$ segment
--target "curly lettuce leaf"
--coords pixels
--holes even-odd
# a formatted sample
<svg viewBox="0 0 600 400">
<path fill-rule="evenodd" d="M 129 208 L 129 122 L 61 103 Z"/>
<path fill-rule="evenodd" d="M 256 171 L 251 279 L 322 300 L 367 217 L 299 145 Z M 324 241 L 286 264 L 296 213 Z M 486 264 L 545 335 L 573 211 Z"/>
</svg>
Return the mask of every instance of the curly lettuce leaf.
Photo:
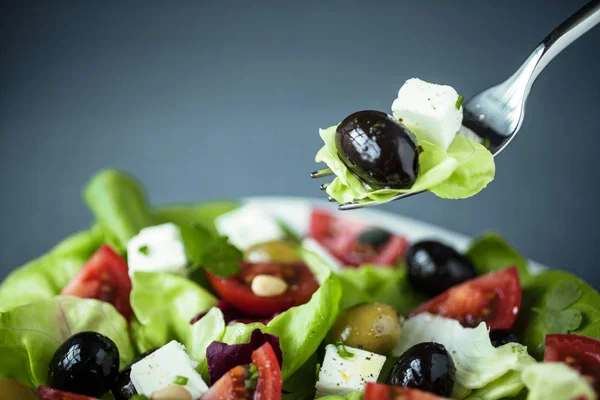
<svg viewBox="0 0 600 400">
<path fill-rule="evenodd" d="M 293 307 L 275 317 L 266 325 L 259 323 L 246 324 L 238 323 L 226 327 L 225 332 L 220 341 L 230 344 L 236 344 L 247 343 L 253 330 L 259 329 L 265 332 L 279 337 L 284 363 L 282 369 L 282 379 L 285 380 L 291 376 L 303 365 L 316 350 L 337 318 L 342 291 L 338 277 L 332 272 L 330 267 L 319 257 L 305 250 L 300 250 L 302 257 L 321 285 L 309 302 L 300 306 Z M 204 324 L 202 319 L 195 324 L 201 329 Z"/>
<path fill-rule="evenodd" d="M 365 302 L 379 302 L 387 304 L 395 308 L 399 314 L 405 316 L 416 307 L 428 299 L 413 289 L 408 282 L 407 277 L 407 272 L 405 268 L 384 268 L 370 265 L 366 265 L 359 268 L 348 268 L 341 270 L 338 274 L 342 287 L 343 293 L 341 307 L 343 309 Z"/>
<path fill-rule="evenodd" d="M 533 275 L 523 283 L 523 294 L 521 307 L 514 329 L 533 356 L 540 360 L 543 358 L 544 348 L 544 339 L 547 334 L 558 333 L 574 333 L 600 340 L 600 295 L 595 289 L 579 278 L 567 272 L 561 271 L 547 271 Z"/>
<path fill-rule="evenodd" d="M 501 377 L 491 382 L 484 387 L 470 392 L 465 398 L 467 400 L 494 400 L 514 397 L 523 391 L 524 387 L 524 383 L 521 377 L 521 372 L 514 370 L 508 372 Z"/>
<path fill-rule="evenodd" d="M 358 199 L 372 200 L 384 202 L 399 194 L 418 192 L 428 190 L 440 197 L 453 199 L 470 197 L 484 188 L 493 180 L 495 173 L 495 166 L 492 154 L 482 145 L 458 134 L 446 152 L 440 147 L 426 141 L 422 141 L 417 144 L 423 149 L 419 156 L 419 174 L 416 181 L 410 189 L 383 189 L 373 190 L 365 186 L 339 159 L 335 143 L 336 125 L 320 131 L 320 135 L 325 144 L 318 152 L 315 158 L 315 162 L 325 162 L 336 176 L 327 189 L 327 193 L 338 202 L 343 203 Z"/>
<path fill-rule="evenodd" d="M 321 400 L 362 400 L 364 395 L 360 392 L 354 392 L 344 396 L 334 395 L 322 397 L 318 398 Z"/>
<path fill-rule="evenodd" d="M 10 273 L 0 286 L 0 311 L 6 311 L 16 307 L 34 302 L 53 298 L 58 295 L 75 274 L 80 270 L 88 259 L 103 243 L 103 233 L 97 226 L 89 230 L 78 233 L 64 240 L 47 253 Z"/>
<path fill-rule="evenodd" d="M 136 272 L 132 279 L 132 291 L 129 299 L 136 319 L 132 323 L 132 339 L 139 351 L 144 352 L 163 345 L 172 340 L 176 340 L 186 346 L 191 348 L 193 327 L 190 322 L 194 316 L 216 305 L 217 299 L 209 293 L 205 289 L 188 279 L 174 274 L 153 272 Z"/>
<path fill-rule="evenodd" d="M 190 341 L 186 347 L 189 356 L 198 363 L 197 370 L 202 376 L 205 382 L 210 382 L 208 367 L 208 361 L 206 355 L 206 350 L 211 343 L 215 341 L 220 341 L 224 334 L 226 325 L 221 311 L 217 308 L 213 307 L 196 323 L 192 325 L 191 332 Z"/>
<path fill-rule="evenodd" d="M 127 322 L 112 305 L 95 300 L 60 296 L 50 299 L 25 305 L 0 313 L 0 353 L 2 357 L 0 364 L 0 376 L 11 378 L 34 388 L 40 385 L 47 385 L 48 365 L 54 353 L 61 344 L 73 334 L 84 331 L 93 331 L 101 333 L 114 341 L 119 350 L 121 369 L 133 361 L 134 353 L 129 336 Z"/>
<path fill-rule="evenodd" d="M 484 322 L 475 328 L 464 328 L 458 321 L 425 313 L 407 320 L 402 331 L 398 346 L 393 351 L 394 356 L 400 356 L 409 348 L 419 343 L 433 341 L 444 345 L 452 357 L 456 368 L 455 390 L 461 388 L 473 390 L 482 389 L 490 389 L 489 385 L 496 385 L 501 390 L 493 391 L 501 397 L 492 397 L 488 394 L 485 399 L 494 400 L 505 396 L 504 391 L 497 383 L 497 379 L 511 380 L 510 391 L 516 393 L 525 385 L 520 381 L 513 381 L 511 376 L 506 376 L 513 371 L 519 371 L 536 361 L 528 354 L 525 346 L 515 343 L 509 343 L 497 348 L 492 346 L 487 329 Z"/>
<path fill-rule="evenodd" d="M 527 366 L 522 373 L 522 378 L 528 390 L 527 400 L 567 400 L 580 399 L 591 400 L 596 399 L 596 395 L 592 387 L 579 373 L 562 363 L 540 363 Z"/>
</svg>

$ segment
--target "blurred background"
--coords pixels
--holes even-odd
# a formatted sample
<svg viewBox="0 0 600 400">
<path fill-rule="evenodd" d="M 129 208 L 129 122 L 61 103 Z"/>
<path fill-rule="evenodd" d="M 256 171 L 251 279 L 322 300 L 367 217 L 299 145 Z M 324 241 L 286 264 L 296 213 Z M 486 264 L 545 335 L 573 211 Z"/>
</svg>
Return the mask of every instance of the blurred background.
<svg viewBox="0 0 600 400">
<path fill-rule="evenodd" d="M 56 0 L 51 2 L 7 1 L 0 10 L 0 238 L 2 245 L 0 280 L 12 269 L 39 255 L 64 237 L 91 224 L 91 216 L 81 199 L 81 190 L 91 176 L 104 166 L 128 170 L 143 181 L 153 203 L 194 201 L 256 195 L 324 196 L 308 174 L 318 166 L 312 160 L 321 143 L 317 128 L 336 124 L 349 114 L 362 109 L 389 111 L 399 87 L 410 77 L 451 85 L 466 97 L 509 76 L 547 33 L 584 4 L 585 0 L 520 0 L 268 1 L 175 1 L 81 2 Z M 485 191 L 470 199 L 450 202 L 426 193 L 382 208 L 471 235 L 496 229 L 531 259 L 572 271 L 600 288 L 600 270 L 597 266 L 600 206 L 598 202 L 598 116 L 600 109 L 600 34 L 600 27 L 584 36 L 553 61 L 534 86 L 521 134 L 497 160 L 497 178 Z"/>
</svg>

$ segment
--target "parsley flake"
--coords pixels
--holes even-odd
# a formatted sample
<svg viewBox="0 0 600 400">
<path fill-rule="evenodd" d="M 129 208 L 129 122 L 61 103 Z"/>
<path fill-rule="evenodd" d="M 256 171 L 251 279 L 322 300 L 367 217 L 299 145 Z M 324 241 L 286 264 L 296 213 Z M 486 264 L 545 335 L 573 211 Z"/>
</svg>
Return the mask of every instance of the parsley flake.
<svg viewBox="0 0 600 400">
<path fill-rule="evenodd" d="M 183 376 L 177 375 L 174 380 L 173 383 L 177 385 L 186 385 L 188 381 L 188 378 Z"/>
<path fill-rule="evenodd" d="M 460 109 L 464 101 L 464 97 L 461 95 L 459 95 L 455 105 L 457 110 L 461 110 Z"/>
<path fill-rule="evenodd" d="M 354 355 L 354 353 L 348 351 L 344 345 L 342 341 L 338 341 L 335 345 L 337 349 L 338 355 L 345 359 L 352 358 Z"/>
<path fill-rule="evenodd" d="M 143 245 L 138 248 L 138 252 L 144 255 L 148 256 L 149 254 L 149 247 L 147 245 Z"/>
</svg>

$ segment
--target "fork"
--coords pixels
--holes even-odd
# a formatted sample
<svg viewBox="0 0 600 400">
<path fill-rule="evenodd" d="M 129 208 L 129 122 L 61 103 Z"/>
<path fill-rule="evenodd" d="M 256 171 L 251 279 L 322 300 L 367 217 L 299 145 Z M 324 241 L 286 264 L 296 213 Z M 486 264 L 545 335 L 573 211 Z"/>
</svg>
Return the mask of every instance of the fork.
<svg viewBox="0 0 600 400">
<path fill-rule="evenodd" d="M 463 125 L 461 129 L 461 133 L 486 145 L 495 158 L 504 150 L 515 137 L 521 127 L 524 116 L 526 101 L 535 80 L 554 57 L 576 40 L 600 22 L 600 0 L 592 0 L 559 25 L 556 29 L 546 36 L 514 74 L 500 84 L 486 89 L 463 103 Z M 349 210 L 378 205 L 409 197 L 423 192 L 415 192 L 395 196 L 384 202 L 355 199 L 351 202 L 338 205 L 339 210 Z M 330 169 L 325 168 L 311 173 L 311 178 L 319 178 L 334 175 Z M 325 190 L 329 184 L 321 184 L 321 190 Z M 330 197 L 328 201 L 336 201 Z"/>
</svg>

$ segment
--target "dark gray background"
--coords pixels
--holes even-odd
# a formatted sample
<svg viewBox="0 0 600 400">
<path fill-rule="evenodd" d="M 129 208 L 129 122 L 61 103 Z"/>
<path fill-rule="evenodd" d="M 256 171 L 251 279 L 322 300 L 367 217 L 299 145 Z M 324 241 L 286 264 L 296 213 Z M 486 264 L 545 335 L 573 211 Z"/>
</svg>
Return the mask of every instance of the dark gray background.
<svg viewBox="0 0 600 400">
<path fill-rule="evenodd" d="M 42 253 L 60 239 L 90 224 L 90 215 L 79 192 L 93 173 L 107 165 L 128 170 L 144 181 L 153 202 L 191 201 L 254 195 L 323 196 L 307 174 L 316 167 L 312 160 L 321 143 L 317 129 L 335 124 L 353 111 L 371 108 L 389 111 L 398 89 L 411 76 L 451 85 L 467 97 L 509 75 L 548 32 L 586 1 L 510 0 L 346 1 L 262 1 L 132 2 L 40 2 L 18 1 L 0 8 L 0 278 L 13 268 Z M 490 228 L 501 232 L 526 255 L 549 265 L 569 269 L 600 287 L 598 260 L 598 144 L 600 104 L 600 27 L 563 52 L 540 77 L 531 95 L 521 134 L 497 161 L 497 177 L 490 187 L 472 199 L 448 202 L 427 194 L 384 207 L 389 210 L 475 236 Z"/>
</svg>

